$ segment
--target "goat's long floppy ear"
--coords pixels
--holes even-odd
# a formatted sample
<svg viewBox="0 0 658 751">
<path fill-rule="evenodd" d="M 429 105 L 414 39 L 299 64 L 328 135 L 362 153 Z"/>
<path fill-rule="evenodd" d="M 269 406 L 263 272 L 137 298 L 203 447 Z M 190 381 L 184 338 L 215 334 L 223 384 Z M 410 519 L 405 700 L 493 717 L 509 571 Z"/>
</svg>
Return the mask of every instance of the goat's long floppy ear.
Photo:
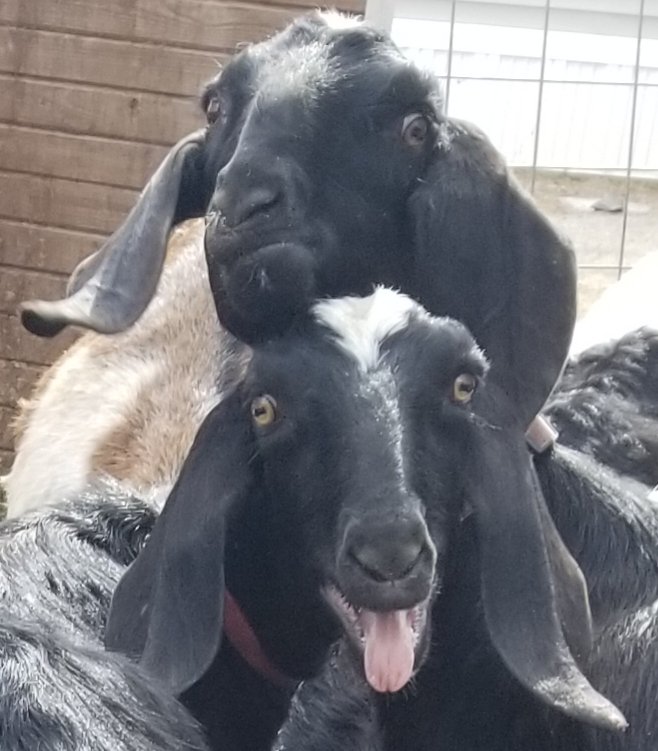
<svg viewBox="0 0 658 751">
<path fill-rule="evenodd" d="M 113 596 L 105 638 L 106 647 L 140 659 L 141 666 L 178 695 L 199 679 L 210 666 L 220 646 L 223 620 L 224 585 L 224 555 L 227 515 L 248 496 L 252 482 L 253 446 L 250 426 L 241 413 L 238 395 L 227 398 L 211 412 L 202 425 L 171 493 L 144 549 L 122 578 Z"/>
<path fill-rule="evenodd" d="M 430 167 L 410 197 L 410 210 L 415 226 L 415 285 L 418 298 L 432 311 L 451 316 L 467 324 L 493 364 L 487 380 L 497 382 L 516 403 L 526 427 L 538 412 L 555 384 L 566 358 L 575 319 L 576 287 L 573 253 L 510 175 L 501 158 L 483 134 L 472 126 L 449 120 L 442 124 Z"/>
<path fill-rule="evenodd" d="M 583 573 L 559 534 L 541 493 L 541 489 L 538 484 L 535 489 L 539 498 L 538 507 L 541 525 L 554 584 L 557 611 L 566 643 L 572 655 L 579 661 L 586 659 L 592 647 L 593 638 L 592 621 L 587 584 Z M 533 482 L 537 483 L 537 479 L 533 473 Z"/>
<path fill-rule="evenodd" d="M 54 336 L 66 326 L 72 324 L 103 333 L 115 333 L 126 329 L 136 321 L 143 312 L 154 294 L 164 261 L 167 239 L 174 220 L 205 213 L 204 192 L 198 185 L 202 178 L 200 159 L 205 141 L 205 131 L 198 131 L 183 139 L 174 146 L 146 186 L 126 220 L 98 251 L 78 265 L 71 277 L 67 290 L 68 297 L 58 301 L 29 301 L 21 305 L 21 321 L 29 331 L 40 336 Z M 184 203 L 184 213 L 179 209 Z"/>
<path fill-rule="evenodd" d="M 619 730 L 627 726 L 624 717 L 616 707 L 594 689 L 579 669 L 570 649 L 586 649 L 589 641 L 590 618 L 582 574 L 562 543 L 554 526 L 547 523 L 548 512 L 531 464 L 522 430 L 517 427 L 482 428 L 473 445 L 473 473 L 469 478 L 469 500 L 475 512 L 481 571 L 482 598 L 486 623 L 492 642 L 506 666 L 521 683 L 545 703 L 575 718 L 605 728 Z"/>
</svg>

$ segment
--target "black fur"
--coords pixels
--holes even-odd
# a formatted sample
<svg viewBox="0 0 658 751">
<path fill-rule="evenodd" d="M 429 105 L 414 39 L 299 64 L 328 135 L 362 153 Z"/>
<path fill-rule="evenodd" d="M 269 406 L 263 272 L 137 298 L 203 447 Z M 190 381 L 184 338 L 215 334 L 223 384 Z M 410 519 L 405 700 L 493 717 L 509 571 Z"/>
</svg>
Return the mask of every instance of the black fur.
<svg viewBox="0 0 658 751">
<path fill-rule="evenodd" d="M 547 414 L 559 430 L 561 444 L 584 452 L 622 475 L 628 476 L 653 487 L 658 483 L 658 433 L 655 428 L 658 417 L 658 334 L 650 328 L 629 333 L 618 340 L 591 348 L 569 363 L 546 409 Z"/>
<path fill-rule="evenodd" d="M 106 653 L 101 644 L 112 592 L 127 565 L 136 557 L 156 519 L 151 508 L 110 486 L 104 484 L 72 502 L 28 514 L 20 519 L 0 525 L 0 744 L 4 751 L 163 751 L 174 748 L 189 751 L 201 751 L 207 747 L 199 727 L 174 697 L 123 656 Z"/>
</svg>

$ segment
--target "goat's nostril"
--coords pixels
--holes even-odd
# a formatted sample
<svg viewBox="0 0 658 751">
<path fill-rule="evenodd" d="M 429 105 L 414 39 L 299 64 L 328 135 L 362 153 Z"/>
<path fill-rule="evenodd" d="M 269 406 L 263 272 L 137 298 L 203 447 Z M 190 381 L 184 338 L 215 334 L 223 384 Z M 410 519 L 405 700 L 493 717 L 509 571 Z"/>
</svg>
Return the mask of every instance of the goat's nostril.
<svg viewBox="0 0 658 751">
<path fill-rule="evenodd" d="M 223 187 L 217 190 L 208 208 L 209 223 L 215 218 L 219 226 L 235 228 L 249 219 L 259 214 L 263 214 L 281 202 L 283 198 L 282 192 L 273 187 L 260 186 L 251 190 L 241 191 L 230 191 Z"/>
<path fill-rule="evenodd" d="M 279 202 L 281 195 L 277 191 L 267 188 L 259 188 L 254 190 L 246 196 L 239 208 L 239 212 L 237 217 L 238 223 L 242 223 L 256 214 L 263 213 L 274 207 Z"/>
<path fill-rule="evenodd" d="M 403 579 L 410 575 L 423 557 L 426 550 L 426 546 L 423 541 L 409 540 L 405 542 L 392 543 L 387 545 L 373 545 L 365 544 L 356 549 L 352 549 L 349 553 L 350 559 L 372 579 L 378 582 L 395 581 Z"/>
</svg>

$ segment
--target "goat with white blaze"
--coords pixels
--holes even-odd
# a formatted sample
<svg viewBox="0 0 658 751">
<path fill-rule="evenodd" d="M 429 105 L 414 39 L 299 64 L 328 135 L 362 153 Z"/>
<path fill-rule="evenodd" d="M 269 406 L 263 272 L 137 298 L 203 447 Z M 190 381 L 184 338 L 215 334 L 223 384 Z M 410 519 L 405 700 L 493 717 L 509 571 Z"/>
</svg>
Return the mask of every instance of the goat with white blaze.
<svg viewBox="0 0 658 751">
<path fill-rule="evenodd" d="M 290 696 L 282 676 L 297 680 L 314 676 L 336 638 L 344 631 L 370 685 L 377 692 L 399 691 L 423 664 L 430 644 L 430 612 L 444 612 L 441 593 L 452 575 L 457 539 L 464 533 L 469 541 L 468 555 L 454 568 L 467 576 L 481 577 L 486 630 L 497 657 L 536 703 L 596 725 L 615 728 L 624 724 L 620 712 L 590 686 L 571 654 L 585 651 L 591 637 L 587 597 L 581 572 L 555 531 L 534 478 L 515 406 L 487 377 L 487 362 L 464 326 L 450 319 L 432 317 L 410 299 L 380 288 L 370 297 L 321 301 L 283 337 L 256 345 L 243 377 L 206 418 L 148 543 L 115 590 L 105 643 L 140 660 L 141 667 L 178 694 L 208 730 L 216 748 L 262 748 L 284 719 Z M 231 635 L 225 615 L 237 603 L 267 659 L 253 662 Z M 272 714 L 273 683 L 280 683 L 276 712 Z M 465 511 L 473 512 L 464 528 Z"/>
<path fill-rule="evenodd" d="M 465 327 L 451 319 L 433 317 L 408 298 L 381 288 L 370 297 L 321 301 L 283 337 L 255 345 L 242 375 L 206 417 L 174 488 L 139 555 L 115 589 L 105 637 L 107 645 L 140 661 L 139 669 L 176 694 L 207 730 L 213 749 L 268 749 L 286 715 L 295 682 L 315 676 L 341 633 L 359 684 L 387 697 L 380 705 L 391 748 L 399 748 L 419 729 L 417 748 L 565 748 L 547 743 L 550 738 L 612 737 L 625 723 L 623 716 L 584 676 L 589 674 L 606 695 L 618 699 L 607 676 L 621 673 L 632 690 L 617 701 L 632 723 L 653 728 L 653 714 L 628 698 L 636 695 L 634 661 L 650 659 L 644 611 L 657 596 L 655 510 L 628 494 L 633 488 L 563 451 L 537 461 L 541 487 L 536 481 L 514 402 L 488 379 L 488 363 Z M 617 534 L 604 542 L 608 555 L 616 554 L 609 540 L 624 539 L 613 564 L 621 571 L 643 571 L 642 587 L 631 588 L 622 574 L 616 583 L 597 568 L 597 544 L 609 525 Z M 324 696 L 324 707 L 340 707 L 346 691 Z M 321 727 L 311 704 L 303 712 L 316 730 Z M 74 569 L 80 565 L 73 555 L 60 561 Z M 415 676 L 415 692 L 399 691 Z M 551 518 L 551 512 L 571 550 L 564 545 Z M 636 529 L 643 529 L 642 545 L 635 545 Z M 632 632 L 633 615 L 643 632 Z M 632 625 L 619 633 L 621 619 Z"/>
</svg>

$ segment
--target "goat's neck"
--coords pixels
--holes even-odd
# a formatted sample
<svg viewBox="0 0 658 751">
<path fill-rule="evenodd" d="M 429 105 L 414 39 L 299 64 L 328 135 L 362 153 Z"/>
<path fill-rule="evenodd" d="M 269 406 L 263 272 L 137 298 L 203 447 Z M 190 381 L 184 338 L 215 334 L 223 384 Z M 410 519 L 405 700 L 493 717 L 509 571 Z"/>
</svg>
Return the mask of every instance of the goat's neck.
<svg viewBox="0 0 658 751">
<path fill-rule="evenodd" d="M 309 556 L 303 553 L 303 529 L 285 514 L 286 504 L 273 502 L 264 494 L 248 507 L 229 532 L 226 559 L 226 584 L 232 595 L 237 601 L 269 660 L 284 674 L 297 679 L 303 679 L 315 675 L 326 659 L 329 649 L 339 634 L 338 624 L 334 621 L 322 596 L 320 584 L 310 569 Z"/>
<path fill-rule="evenodd" d="M 304 560 L 300 558 L 298 546 L 299 534 L 284 518 L 282 513 L 268 518 L 268 498 L 255 494 L 244 510 L 229 526 L 225 564 L 226 584 L 268 659 L 279 671 L 293 678 L 304 678 L 318 671 L 337 635 L 336 628 L 327 626 L 326 606 L 317 589 L 303 573 Z M 186 694 L 185 703 L 208 731 L 212 746 L 227 751 L 268 751 L 288 711 L 293 692 L 293 681 L 287 686 L 276 684 L 248 664 L 225 636 L 218 656 L 208 673 Z"/>
<path fill-rule="evenodd" d="M 252 670 L 233 649 L 229 644 L 223 642 L 219 653 L 208 672 L 183 697 L 183 702 L 203 726 L 208 738 L 210 747 L 214 751 L 269 751 L 279 728 L 287 715 L 292 694 L 273 685 Z"/>
<path fill-rule="evenodd" d="M 620 478 L 580 452 L 559 447 L 548 455 L 537 457 L 535 464 L 547 503 L 561 536 L 580 566 L 587 580 L 593 617 L 599 626 L 623 613 L 653 601 L 658 597 L 658 512 L 647 498 L 647 489 L 638 483 Z"/>
</svg>

